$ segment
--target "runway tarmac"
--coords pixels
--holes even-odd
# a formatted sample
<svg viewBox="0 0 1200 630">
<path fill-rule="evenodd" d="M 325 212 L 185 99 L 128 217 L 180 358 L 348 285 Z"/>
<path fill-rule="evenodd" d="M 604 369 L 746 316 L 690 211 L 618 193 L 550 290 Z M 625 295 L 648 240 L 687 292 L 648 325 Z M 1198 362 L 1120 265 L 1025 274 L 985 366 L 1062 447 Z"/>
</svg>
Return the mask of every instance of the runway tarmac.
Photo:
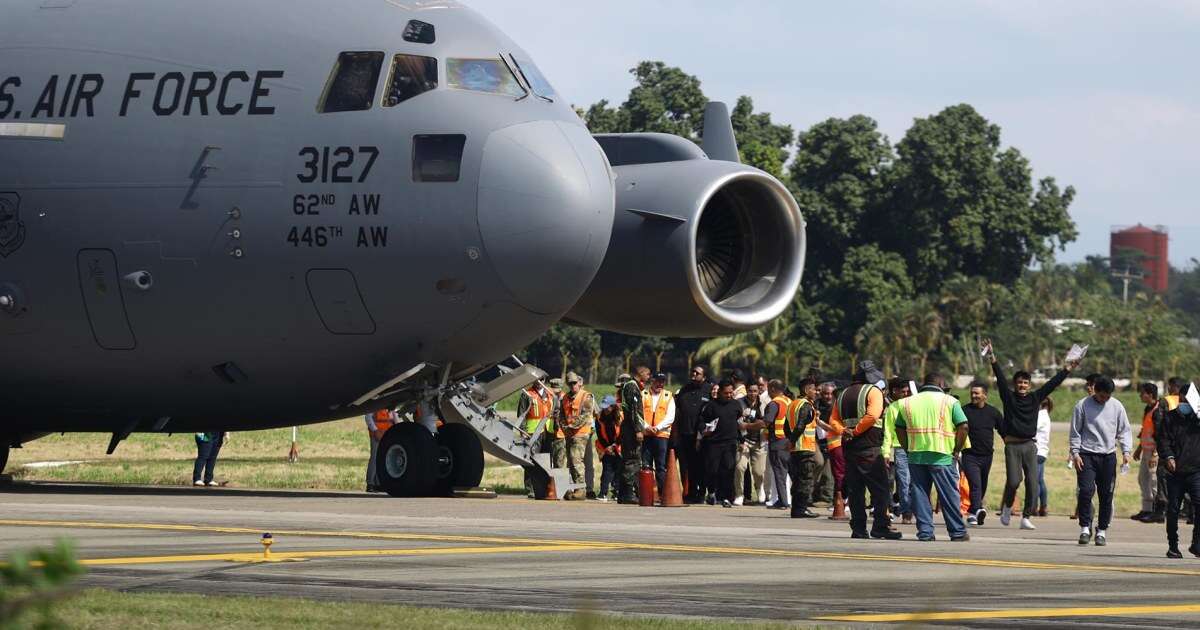
<svg viewBox="0 0 1200 630">
<path fill-rule="evenodd" d="M 1002 527 L 994 516 L 965 543 L 950 543 L 942 526 L 934 543 L 917 542 L 912 526 L 902 526 L 906 540 L 894 542 L 850 540 L 848 525 L 824 519 L 792 520 L 784 513 L 757 507 L 643 508 L 593 502 L 545 502 L 505 497 L 494 499 L 399 499 L 356 493 L 18 483 L 0 487 L 0 554 L 68 537 L 74 540 L 89 570 L 83 585 L 133 591 L 166 591 L 376 601 L 426 606 L 543 611 L 597 610 L 622 614 L 781 620 L 838 626 L 903 622 L 951 627 L 1021 627 L 1075 625 L 1114 627 L 1195 627 L 1200 624 L 1200 559 L 1166 560 L 1163 526 L 1138 524 L 1118 514 L 1105 548 L 1077 546 L 1077 525 L 1063 517 L 1036 518 L 1037 532 Z M 273 534 L 272 562 L 262 562 L 261 534 Z"/>
</svg>

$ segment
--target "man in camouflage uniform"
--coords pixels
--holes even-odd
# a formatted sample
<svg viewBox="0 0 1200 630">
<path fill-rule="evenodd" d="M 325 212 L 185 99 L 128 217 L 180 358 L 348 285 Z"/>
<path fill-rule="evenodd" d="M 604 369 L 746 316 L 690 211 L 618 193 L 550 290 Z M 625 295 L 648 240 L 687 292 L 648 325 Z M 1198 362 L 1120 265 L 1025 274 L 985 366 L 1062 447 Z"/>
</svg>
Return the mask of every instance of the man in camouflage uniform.
<svg viewBox="0 0 1200 630">
<path fill-rule="evenodd" d="M 621 453 L 623 461 L 622 477 L 623 483 L 619 503 L 628 504 L 637 504 L 635 493 L 637 486 L 637 476 L 642 464 L 641 447 L 644 433 L 646 429 L 641 392 L 645 388 L 650 376 L 650 369 L 645 366 L 638 366 L 635 371 L 634 378 L 625 380 L 617 389 L 617 398 L 622 411 L 621 440 Z"/>
<path fill-rule="evenodd" d="M 562 396 L 558 416 L 558 422 L 564 437 L 565 458 L 570 471 L 573 483 L 581 484 L 585 482 L 585 460 L 595 419 L 598 414 L 598 407 L 593 394 L 584 389 L 581 377 L 573 372 L 566 375 L 568 391 Z M 576 488 L 570 495 L 571 499 L 584 499 L 586 495 L 584 488 Z"/>
<path fill-rule="evenodd" d="M 546 433 L 544 429 L 539 429 L 539 425 L 546 423 L 553 423 L 554 419 L 552 414 L 554 409 L 556 395 L 552 393 L 541 379 L 520 392 L 517 412 L 519 435 L 525 438 L 531 439 L 532 448 L 537 452 L 541 452 Z M 534 473 L 532 467 L 526 467 L 524 471 L 524 487 L 529 498 L 535 498 L 535 492 L 533 479 Z"/>
</svg>

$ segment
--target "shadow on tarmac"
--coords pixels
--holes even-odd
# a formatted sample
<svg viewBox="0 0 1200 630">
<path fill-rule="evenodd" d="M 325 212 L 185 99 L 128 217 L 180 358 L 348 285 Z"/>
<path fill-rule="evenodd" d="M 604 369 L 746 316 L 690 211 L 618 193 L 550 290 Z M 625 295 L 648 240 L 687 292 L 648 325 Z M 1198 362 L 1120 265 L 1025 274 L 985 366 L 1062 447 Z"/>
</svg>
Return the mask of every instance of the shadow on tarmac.
<svg viewBox="0 0 1200 630">
<path fill-rule="evenodd" d="M 0 478 L 0 493 L 18 494 L 123 495 L 166 496 L 192 496 L 200 494 L 209 495 L 251 497 L 304 498 L 375 499 L 389 499 L 387 494 L 368 494 L 364 492 L 317 490 L 272 490 L 219 487 L 172 486 L 157 486 L 92 482 L 59 482 L 4 480 Z"/>
</svg>

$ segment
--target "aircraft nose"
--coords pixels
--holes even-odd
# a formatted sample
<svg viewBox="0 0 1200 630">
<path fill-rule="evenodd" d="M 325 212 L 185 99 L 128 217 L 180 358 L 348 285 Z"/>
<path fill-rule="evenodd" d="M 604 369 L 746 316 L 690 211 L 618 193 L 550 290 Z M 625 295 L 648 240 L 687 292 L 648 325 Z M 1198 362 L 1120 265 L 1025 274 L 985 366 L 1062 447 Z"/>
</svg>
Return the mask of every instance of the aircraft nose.
<svg viewBox="0 0 1200 630">
<path fill-rule="evenodd" d="M 521 306 L 537 313 L 561 313 L 572 307 L 588 286 L 604 258 L 611 233 L 614 209 L 614 186 L 604 153 L 584 127 L 554 120 L 523 123 L 493 131 L 484 145 L 478 192 L 478 220 L 485 249 L 504 286 Z"/>
</svg>

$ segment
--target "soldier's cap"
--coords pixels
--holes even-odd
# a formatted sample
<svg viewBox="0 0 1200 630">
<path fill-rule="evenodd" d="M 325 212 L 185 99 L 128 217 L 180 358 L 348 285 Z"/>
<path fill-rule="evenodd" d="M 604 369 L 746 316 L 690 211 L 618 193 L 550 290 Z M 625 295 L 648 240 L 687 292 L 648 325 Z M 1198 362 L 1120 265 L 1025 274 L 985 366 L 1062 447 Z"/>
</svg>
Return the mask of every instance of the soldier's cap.
<svg viewBox="0 0 1200 630">
<path fill-rule="evenodd" d="M 560 377 L 554 377 L 549 380 L 549 385 L 554 388 L 561 388 L 563 381 Z"/>
<path fill-rule="evenodd" d="M 568 372 L 566 379 L 566 383 L 569 385 L 582 382 L 581 377 L 577 374 L 573 372 Z"/>
<path fill-rule="evenodd" d="M 667 379 L 666 373 L 658 373 L 654 374 L 652 380 L 657 381 L 661 381 L 665 382 Z"/>
</svg>

